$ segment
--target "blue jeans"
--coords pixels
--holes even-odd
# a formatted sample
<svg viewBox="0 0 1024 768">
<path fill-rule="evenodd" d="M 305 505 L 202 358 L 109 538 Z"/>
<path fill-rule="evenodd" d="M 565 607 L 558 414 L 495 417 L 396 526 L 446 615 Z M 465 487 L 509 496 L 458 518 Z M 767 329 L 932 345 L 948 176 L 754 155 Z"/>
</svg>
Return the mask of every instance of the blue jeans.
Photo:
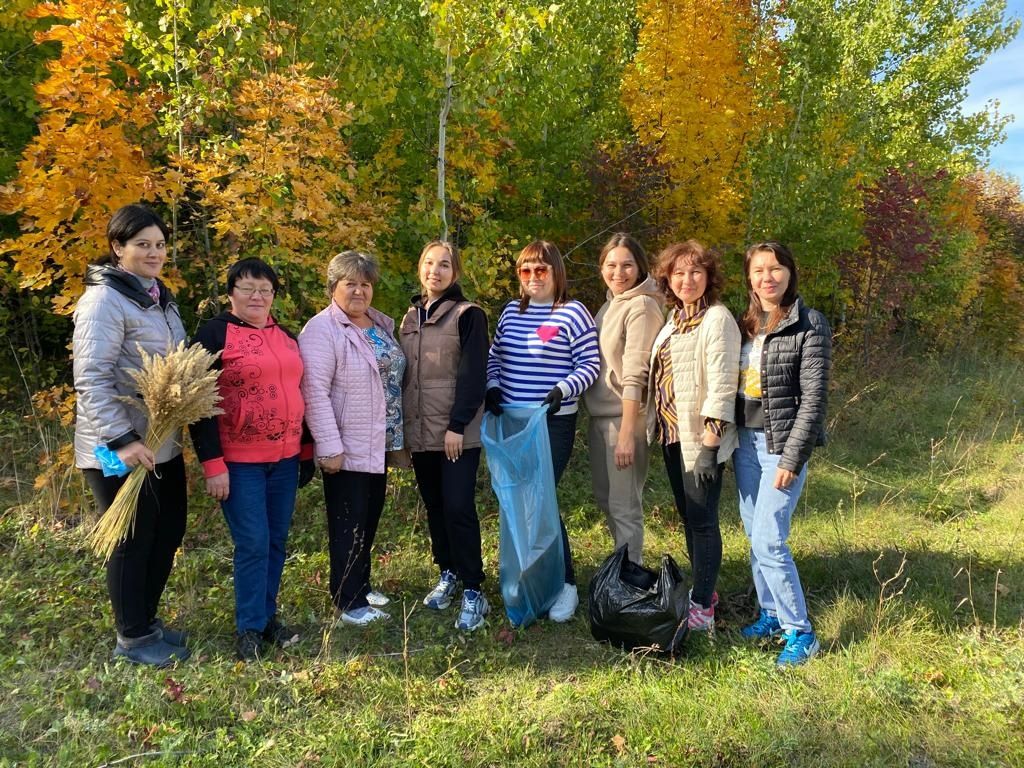
<svg viewBox="0 0 1024 768">
<path fill-rule="evenodd" d="M 277 610 L 277 596 L 286 555 L 285 547 L 293 513 L 298 482 L 299 456 L 268 463 L 247 463 L 227 462 L 229 477 L 229 495 L 221 504 L 234 544 L 234 583 L 236 610 L 236 628 L 239 633 L 251 630 L 262 632 Z"/>
<path fill-rule="evenodd" d="M 810 630 L 805 598 L 793 557 L 787 542 L 792 517 L 806 479 L 806 464 L 787 490 L 774 489 L 773 484 L 781 455 L 768 453 L 764 431 L 739 428 L 739 445 L 733 456 L 741 517 L 750 545 L 752 574 L 760 606 L 770 614 L 777 617 L 783 629 Z"/>
</svg>

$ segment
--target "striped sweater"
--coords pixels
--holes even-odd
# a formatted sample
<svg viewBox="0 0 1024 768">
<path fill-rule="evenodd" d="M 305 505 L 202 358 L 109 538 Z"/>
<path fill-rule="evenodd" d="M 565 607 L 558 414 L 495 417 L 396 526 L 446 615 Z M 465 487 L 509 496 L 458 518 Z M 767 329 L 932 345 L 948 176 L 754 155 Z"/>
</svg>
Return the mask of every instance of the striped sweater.
<svg viewBox="0 0 1024 768">
<path fill-rule="evenodd" d="M 538 406 L 556 385 L 562 390 L 563 400 L 559 414 L 576 413 L 578 399 L 599 375 L 600 363 L 596 329 L 592 316 L 581 302 L 573 300 L 552 309 L 551 305 L 531 304 L 520 314 L 517 299 L 506 304 L 499 319 L 489 355 L 487 369 L 488 389 L 499 386 L 506 404 Z"/>
</svg>

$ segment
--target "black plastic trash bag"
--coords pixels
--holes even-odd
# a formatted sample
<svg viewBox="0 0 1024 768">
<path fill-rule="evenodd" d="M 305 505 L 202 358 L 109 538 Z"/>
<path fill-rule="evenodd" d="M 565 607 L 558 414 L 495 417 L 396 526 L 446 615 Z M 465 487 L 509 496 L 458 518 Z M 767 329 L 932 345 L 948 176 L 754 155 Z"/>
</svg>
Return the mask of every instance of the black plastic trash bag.
<svg viewBox="0 0 1024 768">
<path fill-rule="evenodd" d="M 592 636 L 597 640 L 610 643 L 626 650 L 646 648 L 673 655 L 680 650 L 688 632 L 687 619 L 689 603 L 689 593 L 680 570 L 671 556 L 663 554 L 660 573 L 636 564 L 628 559 L 626 544 L 607 558 L 592 578 L 589 589 L 589 609 Z"/>
</svg>

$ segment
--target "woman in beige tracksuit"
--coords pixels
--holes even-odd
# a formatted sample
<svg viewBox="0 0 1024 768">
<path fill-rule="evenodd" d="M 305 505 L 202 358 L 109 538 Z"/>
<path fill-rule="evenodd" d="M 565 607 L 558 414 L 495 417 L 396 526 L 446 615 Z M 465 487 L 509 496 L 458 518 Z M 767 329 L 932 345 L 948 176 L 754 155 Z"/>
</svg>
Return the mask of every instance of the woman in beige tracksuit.
<svg viewBox="0 0 1024 768">
<path fill-rule="evenodd" d="M 648 385 L 651 346 L 664 321 L 663 296 L 656 281 L 649 274 L 649 262 L 643 249 L 635 239 L 625 233 L 616 233 L 605 245 L 599 258 L 601 274 L 608 288 L 607 300 L 595 317 L 599 338 L 601 365 L 599 378 L 584 396 L 590 416 L 589 439 L 592 480 L 596 502 L 605 515 L 617 549 L 626 543 L 630 560 L 642 562 L 643 538 L 642 492 L 648 469 L 648 445 L 643 411 Z"/>
</svg>

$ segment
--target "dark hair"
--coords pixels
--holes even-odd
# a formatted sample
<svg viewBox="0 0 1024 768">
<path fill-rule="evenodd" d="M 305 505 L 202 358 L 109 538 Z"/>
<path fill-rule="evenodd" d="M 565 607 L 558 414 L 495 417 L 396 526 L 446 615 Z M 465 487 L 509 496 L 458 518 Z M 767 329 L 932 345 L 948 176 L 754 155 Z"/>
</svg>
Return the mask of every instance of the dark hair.
<svg viewBox="0 0 1024 768">
<path fill-rule="evenodd" d="M 770 252 L 774 254 L 778 263 L 787 268 L 790 273 L 789 282 L 778 307 L 769 316 L 764 326 L 765 332 L 770 332 L 788 315 L 790 308 L 796 300 L 798 293 L 798 273 L 795 261 L 789 249 L 777 241 L 766 241 L 752 246 L 746 251 L 743 268 L 745 281 L 748 291 L 748 306 L 739 323 L 744 339 L 754 338 L 761 329 L 763 309 L 759 298 L 753 290 L 750 278 L 750 263 L 756 254 L 762 252 Z"/>
<path fill-rule="evenodd" d="M 260 258 L 250 257 L 239 260 L 229 268 L 227 275 L 227 293 L 231 293 L 239 279 L 247 277 L 253 279 L 265 279 L 270 282 L 275 293 L 279 292 L 280 284 L 279 279 L 274 269 Z"/>
<path fill-rule="evenodd" d="M 675 294 L 670 285 L 670 277 L 677 261 L 681 259 L 703 268 L 707 274 L 707 282 L 704 294 L 709 305 L 718 301 L 724 284 L 724 277 L 719 256 L 714 250 L 707 249 L 698 240 L 690 239 L 688 241 L 669 244 L 659 255 L 655 271 L 659 286 L 671 306 L 683 309 L 683 303 Z"/>
<path fill-rule="evenodd" d="M 161 231 L 166 241 L 170 236 L 170 231 L 159 216 L 147 206 L 142 204 L 130 204 L 120 208 L 112 215 L 108 224 L 106 233 L 108 242 L 110 263 L 117 265 L 118 257 L 113 247 L 114 241 L 123 247 L 128 241 L 142 230 L 152 226 L 157 226 Z"/>
<path fill-rule="evenodd" d="M 649 261 L 645 251 L 638 241 L 627 233 L 620 232 L 612 235 L 601 251 L 598 262 L 599 267 L 603 267 L 604 262 L 611 251 L 618 247 L 624 247 L 631 253 L 638 269 L 637 285 L 647 278 L 650 268 Z"/>
<path fill-rule="evenodd" d="M 520 252 L 515 265 L 517 270 L 526 263 L 538 262 L 546 264 L 550 267 L 554 288 L 553 308 L 569 301 L 565 265 L 562 257 L 557 247 L 549 241 L 537 239 L 530 243 Z M 524 289 L 520 286 L 521 295 L 519 305 L 519 312 L 525 312 L 529 304 L 530 298 Z"/>
</svg>

